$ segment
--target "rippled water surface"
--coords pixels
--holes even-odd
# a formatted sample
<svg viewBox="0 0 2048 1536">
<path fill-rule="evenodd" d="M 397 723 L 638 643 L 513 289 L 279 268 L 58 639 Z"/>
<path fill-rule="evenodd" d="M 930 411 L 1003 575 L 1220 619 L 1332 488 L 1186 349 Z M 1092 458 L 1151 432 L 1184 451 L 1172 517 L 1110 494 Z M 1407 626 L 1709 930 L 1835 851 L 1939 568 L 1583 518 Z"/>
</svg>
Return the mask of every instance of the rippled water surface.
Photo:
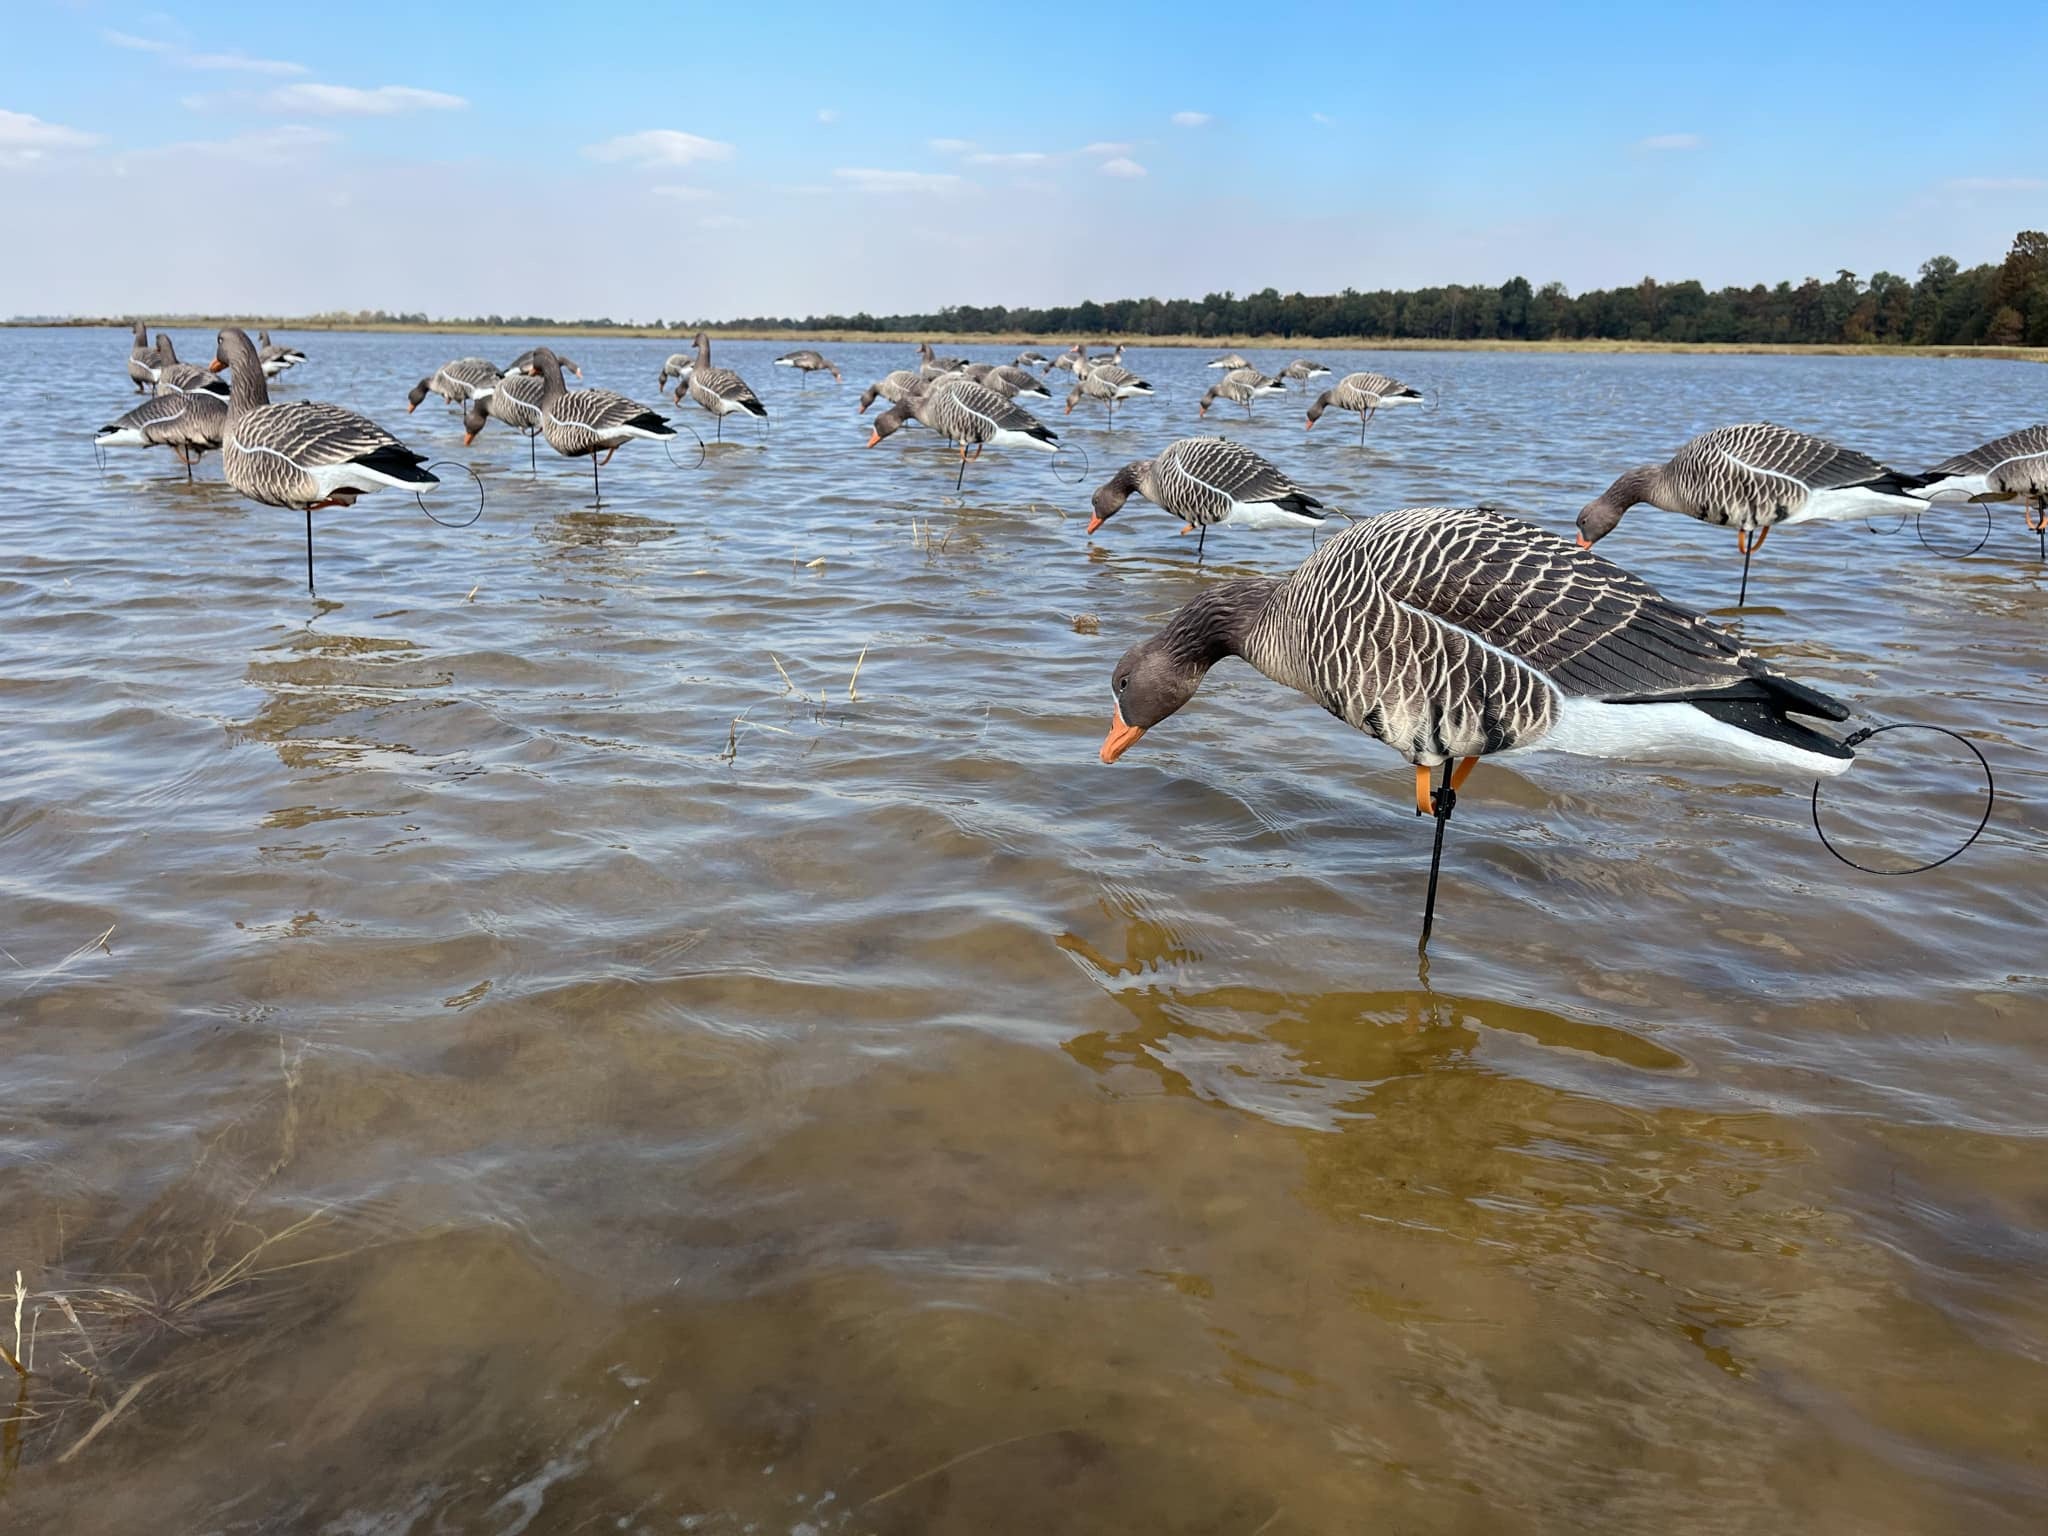
<svg viewBox="0 0 2048 1536">
<path fill-rule="evenodd" d="M 1134 349 L 1160 399 L 1055 421 L 1093 464 L 1086 483 L 992 450 L 965 479 L 922 431 L 868 449 L 855 395 L 910 348 L 837 346 L 844 388 L 768 367 L 777 345 L 721 345 L 773 411 L 707 455 L 624 449 L 592 510 L 589 471 L 492 426 L 471 450 L 439 401 L 405 415 L 405 388 L 451 355 L 511 356 L 523 340 L 312 334 L 279 395 L 343 401 L 483 477 L 482 522 L 440 529 L 394 492 L 318 517 L 319 598 L 306 594 L 300 525 L 150 451 L 92 456 L 89 433 L 130 405 L 121 333 L 7 331 L 0 354 L 0 1285 L 22 1273 L 21 1337 L 0 1294 L 0 1341 L 28 1367 L 0 1448 L 0 1528 L 53 1532 L 1507 1532 L 2039 1530 L 2048 1498 L 2048 990 L 2043 566 L 2012 508 L 1967 560 L 1856 526 L 1781 530 L 1757 559 L 1743 630 L 1768 656 L 1872 718 L 1944 722 L 1992 757 L 2001 795 L 1986 837 L 1960 861 L 1911 880 L 1854 875 L 1819 851 L 1802 786 L 1548 757 L 1480 768 L 1459 804 L 1427 977 L 1414 948 L 1428 849 L 1405 763 L 1233 662 L 1115 769 L 1098 764 L 1112 661 L 1208 579 L 1298 562 L 1306 537 L 1221 532 L 1206 555 L 1141 502 L 1088 539 L 1086 492 L 1117 465 L 1193 430 L 1206 353 Z M 1723 421 L 1777 418 L 1915 467 L 2045 415 L 2042 370 L 1988 361 L 1330 354 L 1441 391 L 1441 408 L 1302 432 L 1299 396 L 1211 416 L 1348 512 L 1497 497 L 1557 528 L 1616 472 Z M 1895 733 L 1840 788 L 1844 834 L 1924 852 L 1975 815 L 1962 749 Z M 1732 535 L 1640 508 L 1602 549 L 1688 603 L 1726 610 L 1739 569 Z M 590 380 L 649 399 L 665 343 L 575 340 Z"/>
</svg>

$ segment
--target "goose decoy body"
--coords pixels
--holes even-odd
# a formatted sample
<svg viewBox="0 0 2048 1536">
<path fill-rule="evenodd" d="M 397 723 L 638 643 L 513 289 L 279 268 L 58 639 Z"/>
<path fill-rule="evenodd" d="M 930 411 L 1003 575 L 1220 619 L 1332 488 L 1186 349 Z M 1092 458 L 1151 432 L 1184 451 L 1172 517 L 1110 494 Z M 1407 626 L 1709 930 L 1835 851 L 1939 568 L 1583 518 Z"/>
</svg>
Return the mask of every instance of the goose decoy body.
<svg viewBox="0 0 2048 1536">
<path fill-rule="evenodd" d="M 864 391 L 857 409 L 857 415 L 864 415 L 877 398 L 886 399 L 891 405 L 901 403 L 905 396 L 922 388 L 925 382 L 916 371 L 905 369 L 891 371 Z"/>
<path fill-rule="evenodd" d="M 979 381 L 1013 398 L 1022 397 L 1050 399 L 1050 393 L 1039 377 L 1022 367 L 1011 365 L 994 365 Z"/>
<path fill-rule="evenodd" d="M 197 364 L 186 363 L 177 359 L 173 340 L 168 333 L 159 333 L 154 351 L 159 363 L 153 391 L 157 396 L 199 393 L 212 394 L 224 402 L 229 396 L 230 384 Z"/>
<path fill-rule="evenodd" d="M 525 373 L 543 380 L 540 408 L 540 432 L 557 453 L 565 457 L 588 456 L 592 461 L 594 502 L 602 506 L 598 470 L 622 446 L 634 440 L 668 440 L 678 435 L 665 416 L 613 391 L 600 388 L 569 390 L 562 379 L 562 362 L 550 348 L 538 347 L 519 365 Z"/>
<path fill-rule="evenodd" d="M 1262 396 L 1285 393 L 1285 386 L 1280 380 L 1263 375 L 1256 368 L 1245 367 L 1232 370 L 1206 391 L 1199 402 L 1198 417 L 1205 418 L 1208 407 L 1219 398 L 1245 405 L 1247 420 L 1251 415 L 1251 401 Z"/>
<path fill-rule="evenodd" d="M 1229 371 L 1248 368 L 1253 366 L 1238 353 L 1232 352 L 1212 360 L 1205 365 L 1209 368 Z"/>
<path fill-rule="evenodd" d="M 774 365 L 799 370 L 802 386 L 807 386 L 808 378 L 814 372 L 830 372 L 837 383 L 842 383 L 843 379 L 838 368 L 814 349 L 798 349 L 774 359 Z"/>
<path fill-rule="evenodd" d="M 1433 918 L 1435 870 L 1457 792 L 1479 758 L 1542 750 L 1644 762 L 1713 762 L 1800 779 L 1839 774 L 1851 765 L 1853 749 L 1794 717 L 1840 722 L 1849 715 L 1842 703 L 1776 672 L 1728 631 L 1671 602 L 1622 568 L 1493 507 L 1406 509 L 1363 520 L 1328 540 L 1290 576 L 1217 582 L 1170 617 L 1161 632 L 1128 650 L 1112 672 L 1113 722 L 1098 755 L 1110 764 L 1191 699 L 1214 664 L 1234 655 L 1390 747 L 1414 765 L 1416 813 L 1436 816 L 1436 841 L 1423 938 Z"/>
<path fill-rule="evenodd" d="M 1911 495 L 1928 503 L 1955 500 L 1971 502 L 2020 501 L 2028 530 L 2048 535 L 2048 423 L 2025 427 L 1946 460 L 1919 477 L 1923 483 L 1913 488 Z"/>
<path fill-rule="evenodd" d="M 1420 405 L 1425 402 L 1422 392 L 1386 375 L 1370 372 L 1355 372 L 1345 376 L 1336 386 L 1323 392 L 1308 408 L 1306 430 L 1311 430 L 1326 411 L 1332 408 L 1359 414 L 1360 419 L 1360 444 L 1364 442 L 1366 424 L 1381 407 L 1395 405 Z"/>
<path fill-rule="evenodd" d="M 938 357 L 929 342 L 920 342 L 919 347 L 920 363 L 919 370 L 921 377 L 928 381 L 934 380 L 960 370 L 966 366 L 967 360 L 959 357 Z"/>
<path fill-rule="evenodd" d="M 966 378 L 945 378 L 911 393 L 876 418 L 867 447 L 872 448 L 914 418 L 958 447 L 960 459 L 955 488 L 959 490 L 971 446 L 977 459 L 987 445 L 1058 452 L 1058 436 L 1013 400 Z"/>
<path fill-rule="evenodd" d="M 352 505 L 357 498 L 386 485 L 415 492 L 440 482 L 425 466 L 425 456 L 415 452 L 373 422 L 338 405 L 311 401 L 271 404 L 256 347 L 243 330 L 231 327 L 219 333 L 212 369 L 231 371 L 229 410 L 222 445 L 224 477 L 235 490 L 260 503 L 305 512 L 308 590 L 313 591 L 312 512 L 323 508 Z"/>
<path fill-rule="evenodd" d="M 305 361 L 305 354 L 297 348 L 274 345 L 267 330 L 260 330 L 258 335 L 259 355 L 266 377 L 275 376 Z"/>
<path fill-rule="evenodd" d="M 229 411 L 229 401 L 214 393 L 198 389 L 188 392 L 166 389 L 159 383 L 159 392 L 102 429 L 94 436 L 96 446 L 167 446 L 186 468 L 188 481 L 193 478 L 193 468 L 207 451 L 221 449 Z"/>
<path fill-rule="evenodd" d="M 471 398 L 465 405 L 463 446 L 470 446 L 490 419 L 500 420 L 529 440 L 530 470 L 536 470 L 537 439 L 542 431 L 542 404 L 546 389 L 545 379 L 525 371 L 526 363 L 520 363 L 517 371 L 503 376 L 489 392 Z"/>
<path fill-rule="evenodd" d="M 150 343 L 145 322 L 136 319 L 132 324 L 132 346 L 126 365 L 128 377 L 137 393 L 147 393 L 156 380 L 160 360 Z"/>
<path fill-rule="evenodd" d="M 520 375 L 533 376 L 527 373 L 538 349 L 529 349 L 518 356 L 501 371 L 505 375 Z M 558 367 L 565 373 L 573 376 L 580 381 L 584 376 L 584 371 L 578 363 L 564 355 L 556 353 Z"/>
<path fill-rule="evenodd" d="M 657 392 L 665 392 L 671 378 L 675 379 L 680 386 L 686 380 L 694 364 L 694 353 L 675 352 L 669 355 L 663 364 L 657 379 Z"/>
<path fill-rule="evenodd" d="M 1151 396 L 1154 392 L 1149 383 L 1121 366 L 1105 362 L 1098 364 L 1085 364 L 1075 370 L 1075 382 L 1066 399 L 1065 413 L 1070 414 L 1082 399 L 1105 401 L 1109 409 L 1109 422 L 1113 430 L 1115 404 L 1121 400 Z"/>
<path fill-rule="evenodd" d="M 1925 505 L 1911 494 L 1926 477 L 1900 474 L 1861 453 L 1816 436 L 1761 421 L 1718 428 L 1690 440 L 1666 463 L 1641 465 L 1624 473 L 1578 513 L 1577 526 L 1581 547 L 1590 548 L 1613 531 L 1628 508 L 1643 502 L 1717 526 L 1736 528 L 1744 566 L 1740 602 L 1745 601 L 1749 561 L 1776 525 L 1853 520 L 1885 513 L 1918 513 Z"/>
<path fill-rule="evenodd" d="M 765 406 L 741 377 L 733 371 L 711 366 L 710 345 L 707 333 L 699 332 L 696 338 L 696 353 L 690 371 L 677 390 L 675 399 L 678 404 L 685 392 L 702 408 L 714 415 L 718 423 L 718 438 L 722 441 L 722 425 L 724 417 L 739 411 L 764 419 L 768 413 Z"/>
<path fill-rule="evenodd" d="M 1032 366 L 1038 366 L 1043 367 L 1048 365 L 1048 359 L 1042 354 L 1034 350 L 1027 350 L 1019 353 L 1013 361 L 1013 366 L 1021 369 Z"/>
<path fill-rule="evenodd" d="M 449 404 L 458 405 L 490 393 L 502 376 L 496 366 L 481 358 L 465 357 L 449 361 L 418 382 L 408 393 L 408 413 L 415 411 L 429 393 L 437 394 Z"/>
<path fill-rule="evenodd" d="M 1324 522 L 1323 502 L 1300 489 L 1272 463 L 1250 449 L 1220 437 L 1181 438 L 1155 457 L 1126 464 L 1093 493 L 1087 533 L 1093 534 L 1122 508 L 1132 494 L 1139 494 L 1184 522 L 1180 534 L 1198 530 L 1198 564 L 1209 526 L 1232 524 L 1254 529 L 1315 528 Z"/>
<path fill-rule="evenodd" d="M 1283 369 L 1280 376 L 1291 381 L 1302 382 L 1317 377 L 1328 375 L 1332 370 L 1318 362 L 1307 358 L 1296 358 Z"/>
</svg>

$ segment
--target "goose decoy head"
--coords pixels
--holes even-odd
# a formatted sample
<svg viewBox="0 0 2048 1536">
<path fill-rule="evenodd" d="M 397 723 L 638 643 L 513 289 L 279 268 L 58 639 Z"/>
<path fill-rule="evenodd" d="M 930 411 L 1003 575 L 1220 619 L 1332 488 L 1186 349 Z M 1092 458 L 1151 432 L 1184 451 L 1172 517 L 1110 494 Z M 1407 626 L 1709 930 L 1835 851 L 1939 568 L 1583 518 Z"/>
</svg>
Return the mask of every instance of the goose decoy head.
<svg viewBox="0 0 2048 1536">
<path fill-rule="evenodd" d="M 1085 531 L 1091 535 L 1119 511 L 1138 488 L 1139 482 L 1150 461 L 1136 461 L 1125 466 L 1095 491 L 1091 499 L 1091 518 Z"/>
<path fill-rule="evenodd" d="M 464 416 L 464 427 L 463 446 L 469 447 L 486 424 L 488 417 L 481 400 L 473 397 L 466 405 Z"/>
<path fill-rule="evenodd" d="M 1577 516 L 1577 544 L 1580 549 L 1590 549 L 1613 530 L 1630 507 L 1649 498 L 1650 482 L 1657 472 L 1657 466 L 1641 466 L 1620 476 L 1601 495 L 1585 505 Z"/>
<path fill-rule="evenodd" d="M 429 392 L 430 378 L 422 378 L 408 393 L 408 414 L 412 414 L 423 401 Z"/>
<path fill-rule="evenodd" d="M 867 447 L 872 448 L 904 426 L 910 418 L 911 412 L 907 402 L 894 406 L 876 417 Z"/>
<path fill-rule="evenodd" d="M 1208 669 L 1178 654 L 1170 629 L 1127 650 L 1112 673 L 1113 721 L 1098 754 L 1104 764 L 1114 763 L 1150 729 L 1182 708 L 1198 689 Z"/>
<path fill-rule="evenodd" d="M 226 327 L 217 334 L 215 357 L 207 366 L 208 371 L 214 373 L 239 366 L 246 367 L 257 363 L 257 354 L 245 331 L 238 327 Z"/>
<path fill-rule="evenodd" d="M 1325 391 L 1311 403 L 1307 413 L 1307 426 L 1304 430 L 1312 430 L 1316 423 L 1329 407 L 1334 391 Z"/>
<path fill-rule="evenodd" d="M 857 406 L 857 415 L 864 415 L 880 395 L 880 385 L 870 385 L 863 393 Z"/>
<path fill-rule="evenodd" d="M 1064 414 L 1072 414 L 1076 404 L 1083 398 L 1083 392 L 1077 384 L 1070 392 L 1066 400 Z"/>
</svg>

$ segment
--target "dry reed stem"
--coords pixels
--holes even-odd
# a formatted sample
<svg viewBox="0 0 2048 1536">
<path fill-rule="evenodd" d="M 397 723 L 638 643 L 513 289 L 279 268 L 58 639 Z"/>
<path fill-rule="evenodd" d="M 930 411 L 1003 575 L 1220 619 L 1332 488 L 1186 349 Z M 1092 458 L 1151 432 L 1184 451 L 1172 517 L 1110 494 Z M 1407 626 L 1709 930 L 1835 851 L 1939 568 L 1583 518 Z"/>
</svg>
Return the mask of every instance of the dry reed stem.
<svg viewBox="0 0 2048 1536">
<path fill-rule="evenodd" d="M 111 1407 L 75 1442 L 57 1457 L 57 1464 L 61 1465 L 69 1462 L 81 1452 L 125 1410 L 148 1384 L 160 1373 L 152 1372 L 133 1383 Z"/>
<path fill-rule="evenodd" d="M 107 943 L 117 925 L 111 923 L 106 930 L 95 938 L 79 946 L 47 970 L 29 981 L 16 995 L 17 999 L 25 996 L 43 982 L 51 978 L 80 956 L 98 948 L 111 955 L 111 950 Z"/>
<path fill-rule="evenodd" d="M 786 693 L 797 693 L 799 697 L 803 697 L 802 691 L 796 688 L 789 675 L 777 656 L 773 652 L 769 652 L 770 658 L 784 682 Z"/>
<path fill-rule="evenodd" d="M 848 696 L 849 702 L 857 701 L 856 685 L 859 673 L 869 649 L 869 645 L 864 644 L 862 652 L 857 660 L 848 684 Z"/>
</svg>

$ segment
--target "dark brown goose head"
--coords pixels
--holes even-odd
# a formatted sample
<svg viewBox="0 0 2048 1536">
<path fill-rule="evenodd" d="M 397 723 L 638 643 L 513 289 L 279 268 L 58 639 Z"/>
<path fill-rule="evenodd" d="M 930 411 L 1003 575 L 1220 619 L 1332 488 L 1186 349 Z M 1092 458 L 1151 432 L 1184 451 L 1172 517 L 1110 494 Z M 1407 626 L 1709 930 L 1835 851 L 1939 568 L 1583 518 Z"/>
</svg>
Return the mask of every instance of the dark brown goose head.
<svg viewBox="0 0 2048 1536">
<path fill-rule="evenodd" d="M 1334 394 L 1334 390 L 1326 390 L 1313 401 L 1307 412 L 1307 426 L 1305 430 L 1312 430 L 1316 423 L 1329 407 Z"/>
<path fill-rule="evenodd" d="M 1599 496 L 1585 505 L 1577 517 L 1578 548 L 1589 549 L 1614 530 L 1629 507 L 1649 499 L 1661 466 L 1644 465 L 1626 472 L 1618 478 Z"/>
<path fill-rule="evenodd" d="M 465 405 L 463 446 L 470 446 L 487 423 L 489 418 L 483 400 L 478 397 L 472 397 Z"/>
<path fill-rule="evenodd" d="M 906 401 L 895 405 L 875 418 L 870 438 L 866 446 L 871 448 L 906 425 L 915 416 L 910 402 Z"/>
<path fill-rule="evenodd" d="M 1245 640 L 1279 583 L 1265 577 L 1217 583 L 1173 614 L 1159 634 L 1128 649 L 1112 672 L 1113 722 L 1098 753 L 1103 763 L 1114 763 L 1151 728 L 1175 713 L 1195 695 L 1210 667 L 1227 656 L 1242 654 Z"/>
<path fill-rule="evenodd" d="M 412 414 L 424 400 L 430 391 L 431 376 L 420 380 L 408 393 L 408 414 Z"/>
<path fill-rule="evenodd" d="M 1137 491 L 1143 476 L 1150 467 L 1150 459 L 1127 464 L 1094 492 L 1091 501 L 1092 516 L 1085 531 L 1091 535 L 1119 511 L 1133 493 Z"/>
</svg>

